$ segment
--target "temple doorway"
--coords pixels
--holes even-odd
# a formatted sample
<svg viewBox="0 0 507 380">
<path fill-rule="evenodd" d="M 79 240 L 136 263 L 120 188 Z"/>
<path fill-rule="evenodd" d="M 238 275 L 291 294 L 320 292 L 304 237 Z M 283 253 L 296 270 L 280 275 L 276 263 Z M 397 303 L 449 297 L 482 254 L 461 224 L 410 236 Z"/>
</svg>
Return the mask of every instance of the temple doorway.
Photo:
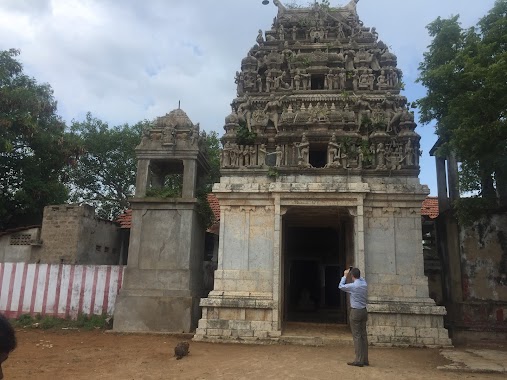
<svg viewBox="0 0 507 380">
<path fill-rule="evenodd" d="M 345 266 L 350 263 L 352 245 L 352 219 L 347 211 L 339 208 L 307 207 L 296 207 L 288 210 L 283 219 L 283 305 L 283 322 L 324 323 L 347 323 L 346 316 L 346 298 L 338 289 L 338 285 Z"/>
</svg>

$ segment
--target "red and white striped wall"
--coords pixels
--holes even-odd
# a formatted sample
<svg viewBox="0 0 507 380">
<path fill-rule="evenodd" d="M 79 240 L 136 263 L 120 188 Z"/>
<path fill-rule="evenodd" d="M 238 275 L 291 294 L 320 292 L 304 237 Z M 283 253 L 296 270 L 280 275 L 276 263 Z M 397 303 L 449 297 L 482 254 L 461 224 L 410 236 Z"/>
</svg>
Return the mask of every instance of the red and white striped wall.
<svg viewBox="0 0 507 380">
<path fill-rule="evenodd" d="M 124 266 L 94 266 L 51 264 L 0 263 L 0 312 L 11 318 L 15 318 L 23 314 L 76 318 L 78 314 L 92 315 L 113 314 L 116 297 L 122 285 Z"/>
</svg>

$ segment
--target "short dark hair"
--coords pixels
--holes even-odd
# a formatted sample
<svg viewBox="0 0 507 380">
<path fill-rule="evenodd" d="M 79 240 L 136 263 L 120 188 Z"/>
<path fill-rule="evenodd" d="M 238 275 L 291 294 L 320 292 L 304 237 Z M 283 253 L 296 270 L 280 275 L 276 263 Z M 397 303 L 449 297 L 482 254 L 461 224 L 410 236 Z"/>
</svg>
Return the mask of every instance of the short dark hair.
<svg viewBox="0 0 507 380">
<path fill-rule="evenodd" d="M 357 279 L 361 278 L 360 277 L 360 271 L 359 269 L 354 267 L 355 268 L 352 268 L 351 272 L 350 272 L 353 277 Z"/>
<path fill-rule="evenodd" d="M 14 330 L 7 318 L 4 315 L 0 314 L 0 353 L 9 353 L 15 349 L 17 344 Z"/>
</svg>

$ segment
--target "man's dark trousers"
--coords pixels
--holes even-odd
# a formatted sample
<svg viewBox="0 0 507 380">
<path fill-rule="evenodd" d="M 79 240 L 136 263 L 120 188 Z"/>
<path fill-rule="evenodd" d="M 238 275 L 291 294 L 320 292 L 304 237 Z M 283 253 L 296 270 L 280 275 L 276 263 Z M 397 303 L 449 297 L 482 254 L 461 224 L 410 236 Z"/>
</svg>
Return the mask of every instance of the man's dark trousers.
<svg viewBox="0 0 507 380">
<path fill-rule="evenodd" d="M 354 343 L 355 353 L 355 362 L 363 364 L 368 364 L 368 346 L 366 325 L 367 319 L 367 309 L 357 309 L 351 308 L 350 313 L 350 324 Z"/>
</svg>

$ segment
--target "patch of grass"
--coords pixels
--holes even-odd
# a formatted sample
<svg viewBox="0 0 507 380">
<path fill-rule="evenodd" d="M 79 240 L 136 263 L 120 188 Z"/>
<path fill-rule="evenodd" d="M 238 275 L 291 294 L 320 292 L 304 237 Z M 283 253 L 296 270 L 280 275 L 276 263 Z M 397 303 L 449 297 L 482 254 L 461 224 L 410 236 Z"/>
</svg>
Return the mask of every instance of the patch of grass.
<svg viewBox="0 0 507 380">
<path fill-rule="evenodd" d="M 75 329 L 92 330 L 99 329 L 104 330 L 112 328 L 112 317 L 105 315 L 92 315 L 90 316 L 82 314 L 78 315 L 76 320 L 68 318 L 60 318 L 49 316 L 42 316 L 39 314 L 32 316 L 28 314 L 23 314 L 19 318 L 11 320 L 12 326 L 19 328 L 30 328 L 47 330 L 58 329 Z"/>
</svg>

